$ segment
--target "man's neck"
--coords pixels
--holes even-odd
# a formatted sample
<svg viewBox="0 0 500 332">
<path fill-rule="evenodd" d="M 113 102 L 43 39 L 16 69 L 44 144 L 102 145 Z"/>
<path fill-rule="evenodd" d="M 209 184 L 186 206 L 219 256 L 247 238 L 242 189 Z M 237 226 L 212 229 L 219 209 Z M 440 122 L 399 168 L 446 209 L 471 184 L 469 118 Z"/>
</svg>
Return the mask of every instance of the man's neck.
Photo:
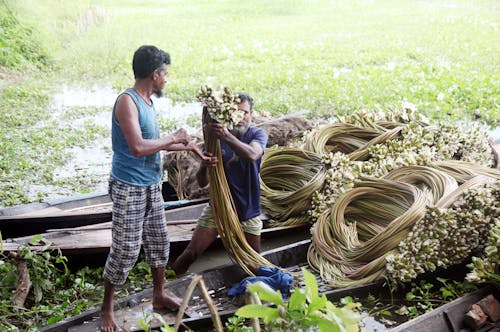
<svg viewBox="0 0 500 332">
<path fill-rule="evenodd" d="M 153 93 L 153 92 L 151 88 L 145 85 L 140 83 L 140 81 L 136 81 L 136 82 L 133 87 L 133 88 L 145 102 L 149 105 L 151 105 L 151 97 Z"/>
</svg>

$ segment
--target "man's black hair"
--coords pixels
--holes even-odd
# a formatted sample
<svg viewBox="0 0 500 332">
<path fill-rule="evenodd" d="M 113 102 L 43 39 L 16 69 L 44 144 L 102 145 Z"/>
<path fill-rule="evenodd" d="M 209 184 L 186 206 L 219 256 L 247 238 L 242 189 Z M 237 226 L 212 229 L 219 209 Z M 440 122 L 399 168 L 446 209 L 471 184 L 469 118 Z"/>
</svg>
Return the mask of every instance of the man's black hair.
<svg viewBox="0 0 500 332">
<path fill-rule="evenodd" d="M 152 72 L 160 67 L 164 64 L 169 65 L 170 63 L 170 55 L 164 51 L 154 46 L 150 45 L 143 45 L 136 50 L 134 54 L 133 61 L 133 69 L 134 75 L 136 79 L 142 79 L 148 77 Z"/>
<path fill-rule="evenodd" d="M 253 110 L 254 102 L 252 97 L 247 93 L 243 92 L 238 92 L 237 94 L 239 99 L 241 103 L 248 102 L 250 106 L 250 110 L 254 111 Z"/>
</svg>

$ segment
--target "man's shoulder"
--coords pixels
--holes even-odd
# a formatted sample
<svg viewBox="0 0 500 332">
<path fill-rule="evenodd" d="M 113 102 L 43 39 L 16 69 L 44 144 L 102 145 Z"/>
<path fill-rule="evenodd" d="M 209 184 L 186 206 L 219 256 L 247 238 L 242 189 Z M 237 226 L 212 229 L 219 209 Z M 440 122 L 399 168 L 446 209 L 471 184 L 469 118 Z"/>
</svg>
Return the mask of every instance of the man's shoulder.
<svg viewBox="0 0 500 332">
<path fill-rule="evenodd" d="M 260 134 L 264 134 L 267 135 L 267 132 L 261 128 L 259 127 L 254 126 L 250 126 L 249 129 L 250 133 L 254 135 Z"/>
</svg>

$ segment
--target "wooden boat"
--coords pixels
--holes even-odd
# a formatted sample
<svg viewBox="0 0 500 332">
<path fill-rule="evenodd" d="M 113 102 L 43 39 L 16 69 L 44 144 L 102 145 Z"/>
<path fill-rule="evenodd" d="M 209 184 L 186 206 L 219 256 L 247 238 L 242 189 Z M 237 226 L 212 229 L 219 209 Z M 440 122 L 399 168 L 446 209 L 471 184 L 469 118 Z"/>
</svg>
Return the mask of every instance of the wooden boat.
<svg viewBox="0 0 500 332">
<path fill-rule="evenodd" d="M 219 316 L 224 320 L 233 315 L 236 310 L 243 304 L 239 298 L 231 299 L 227 297 L 228 289 L 243 279 L 246 275 L 240 267 L 234 264 L 225 264 L 205 271 L 201 273 L 210 295 L 218 311 Z M 151 303 L 152 289 L 148 289 L 115 302 L 115 319 L 122 329 L 128 331 L 141 331 L 137 320 L 152 317 L 153 312 Z M 399 294 L 391 294 L 389 289 L 383 281 L 370 283 L 360 286 L 337 289 L 332 288 L 326 284 L 316 275 L 320 293 L 325 294 L 330 300 L 335 302 L 346 296 L 350 296 L 354 298 L 366 298 L 369 294 L 377 298 L 395 301 L 399 298 L 404 299 L 405 295 L 404 291 Z M 292 273 L 299 272 L 302 266 L 308 268 L 307 261 L 307 253 L 311 240 L 304 240 L 296 243 L 268 251 L 263 254 L 268 260 L 277 265 L 285 268 Z M 195 290 L 191 299 L 183 320 L 184 325 L 195 331 L 212 331 L 212 322 L 208 306 L 203 302 L 200 290 Z M 65 319 L 55 324 L 42 329 L 43 332 L 56 332 L 63 331 L 80 332 L 97 331 L 99 324 L 99 308 L 96 307 L 79 315 Z M 194 275 L 190 274 L 165 284 L 167 292 L 182 298 Z M 411 321 L 393 329 L 395 331 L 424 331 L 424 323 L 420 322 L 418 319 Z M 367 329 L 380 331 L 389 331 L 391 330 L 369 316 L 365 316 L 363 322 Z M 479 295 L 491 292 L 498 297 L 498 290 L 488 288 L 454 301 L 467 302 L 474 301 Z M 175 322 L 175 313 L 162 313 L 164 320 L 172 326 Z M 427 327 L 426 331 L 458 331 L 440 324 L 438 329 Z M 151 328 L 157 328 L 161 326 L 159 320 L 153 319 L 150 323 Z M 452 316 L 449 311 L 447 316 L 457 320 L 461 319 L 458 311 Z M 441 311 L 455 310 L 455 305 L 446 305 Z M 460 326 L 459 322 L 455 322 L 455 326 Z"/>
<path fill-rule="evenodd" d="M 49 230 L 78 227 L 97 224 L 110 221 L 112 204 L 108 194 L 96 194 L 82 195 L 48 202 L 28 204 L 15 207 L 0 209 L 0 231 L 3 238 L 12 238 L 43 233 Z M 178 200 L 166 201 L 164 205 L 165 210 L 170 210 L 202 203 L 206 203 L 209 199 L 203 198 L 194 200 Z"/>
<path fill-rule="evenodd" d="M 5 252 L 17 251 L 21 246 L 28 246 L 34 250 L 39 249 L 46 245 L 50 242 L 49 250 L 58 249 L 66 256 L 71 263 L 80 262 L 74 267 L 78 267 L 87 264 L 94 266 L 102 265 L 109 251 L 111 244 L 111 221 L 86 226 L 56 229 L 48 229 L 45 233 L 41 233 L 42 240 L 37 244 L 28 244 L 33 240 L 33 235 L 7 239 L 2 241 L 2 250 Z M 187 245 L 196 226 L 196 221 L 203 209 L 209 203 L 203 202 L 197 204 L 179 207 L 165 211 L 170 242 L 170 257 L 173 259 L 178 256 Z M 304 224 L 300 225 L 275 227 L 267 227 L 262 230 L 262 239 L 282 237 L 289 233 L 299 231 L 307 235 L 309 231 L 308 226 Z M 221 245 L 221 241 L 216 241 L 215 245 Z"/>
</svg>

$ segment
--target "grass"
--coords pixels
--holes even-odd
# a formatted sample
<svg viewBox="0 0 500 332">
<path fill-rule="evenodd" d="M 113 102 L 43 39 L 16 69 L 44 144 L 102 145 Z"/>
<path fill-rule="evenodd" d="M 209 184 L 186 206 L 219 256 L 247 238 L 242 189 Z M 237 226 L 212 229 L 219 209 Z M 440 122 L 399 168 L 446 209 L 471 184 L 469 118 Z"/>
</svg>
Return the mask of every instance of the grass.
<svg viewBox="0 0 500 332">
<path fill-rule="evenodd" d="M 201 83 L 223 84 L 250 92 L 256 100 L 256 109 L 274 115 L 308 109 L 311 117 L 330 118 L 364 108 L 393 109 L 408 100 L 433 119 L 467 122 L 476 118 L 493 128 L 499 126 L 500 65 L 499 4 L 495 1 L 356 1 L 183 1 L 89 1 L 85 4 L 75 1 L 46 0 L 42 2 L 31 0 L 5 1 L 21 26 L 30 28 L 46 63 L 50 63 L 50 69 L 36 70 L 17 84 L 28 93 L 32 86 L 43 85 L 41 92 L 47 98 L 61 85 L 85 86 L 97 83 L 121 89 L 132 84 L 131 58 L 133 53 L 141 44 L 154 44 L 170 53 L 173 61 L 165 94 L 176 102 L 192 102 Z M 0 105 L 2 113 L 25 124 L 32 111 L 38 112 L 46 107 L 36 102 L 21 110 L 9 108 L 10 98 L 6 106 Z M 1 169 L 8 177 L 12 174 L 15 182 L 21 176 L 30 181 L 30 174 L 17 169 L 22 162 L 13 160 L 11 166 Z M 27 200 L 19 194 L 10 199 L 1 196 L 0 206 Z M 49 151 L 53 142 L 40 140 L 41 150 Z M 42 161 L 28 159 L 24 153 L 19 153 L 29 166 Z M 0 141 L 10 139 L 2 130 Z M 9 66 L 19 72 L 23 68 Z M 71 146 L 71 137 L 64 147 Z M 3 186 L 0 191 L 10 192 Z M 5 88 L 0 94 L 5 98 Z"/>
</svg>

